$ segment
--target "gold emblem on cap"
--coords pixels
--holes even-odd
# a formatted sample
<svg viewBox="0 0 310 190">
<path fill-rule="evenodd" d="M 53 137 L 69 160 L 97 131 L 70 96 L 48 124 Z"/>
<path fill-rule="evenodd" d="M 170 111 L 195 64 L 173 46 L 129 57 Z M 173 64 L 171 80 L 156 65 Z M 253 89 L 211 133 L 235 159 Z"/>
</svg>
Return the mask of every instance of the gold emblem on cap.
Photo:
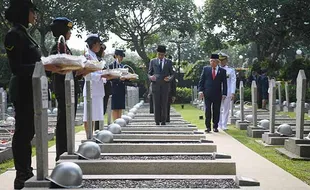
<svg viewBox="0 0 310 190">
<path fill-rule="evenodd" d="M 73 27 L 73 23 L 72 22 L 68 22 L 67 26 L 71 28 Z"/>
</svg>

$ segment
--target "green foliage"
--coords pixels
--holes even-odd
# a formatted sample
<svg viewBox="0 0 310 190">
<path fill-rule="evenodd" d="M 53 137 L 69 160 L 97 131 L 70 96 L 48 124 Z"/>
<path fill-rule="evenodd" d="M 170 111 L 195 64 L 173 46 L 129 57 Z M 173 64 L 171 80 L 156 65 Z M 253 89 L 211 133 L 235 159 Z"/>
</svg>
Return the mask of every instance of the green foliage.
<svg viewBox="0 0 310 190">
<path fill-rule="evenodd" d="M 11 74 L 11 72 L 8 61 L 6 54 L 0 54 L 0 83 L 1 85 L 8 86 L 10 80 Z"/>
<path fill-rule="evenodd" d="M 206 61 L 202 60 L 198 60 L 195 64 L 189 65 L 186 70 L 184 77 L 185 80 L 191 80 L 194 84 L 198 84 L 201 74 L 202 71 L 204 66 L 208 66 L 210 64 Z"/>
<path fill-rule="evenodd" d="M 296 84 L 296 80 L 299 70 L 304 70 L 307 77 L 310 77 L 310 60 L 308 59 L 300 58 L 302 59 L 297 59 L 291 62 L 285 64 L 284 67 L 280 70 L 280 74 L 279 79 L 287 81 L 292 81 L 292 84 Z"/>
<path fill-rule="evenodd" d="M 252 101 L 251 98 L 251 88 L 246 86 L 244 88 L 244 101 L 250 102 Z M 241 91 L 237 90 L 235 95 L 236 99 L 236 100 L 240 100 L 240 94 L 239 92 Z"/>
<path fill-rule="evenodd" d="M 191 99 L 192 92 L 190 88 L 182 87 L 177 87 L 176 90 L 176 101 L 174 102 L 179 103 L 188 103 L 192 100 Z"/>
</svg>

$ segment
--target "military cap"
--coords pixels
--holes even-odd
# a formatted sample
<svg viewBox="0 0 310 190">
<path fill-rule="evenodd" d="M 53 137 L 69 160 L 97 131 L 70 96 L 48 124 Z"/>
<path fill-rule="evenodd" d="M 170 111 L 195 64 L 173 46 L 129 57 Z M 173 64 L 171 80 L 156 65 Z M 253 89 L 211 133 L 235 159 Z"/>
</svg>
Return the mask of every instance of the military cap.
<svg viewBox="0 0 310 190">
<path fill-rule="evenodd" d="M 117 55 L 124 57 L 125 57 L 125 55 L 124 50 L 122 50 L 116 49 L 114 54 Z"/>
<path fill-rule="evenodd" d="M 211 54 L 210 59 L 219 59 L 219 55 L 217 54 Z"/>
<path fill-rule="evenodd" d="M 100 41 L 100 36 L 97 34 L 89 34 L 86 38 L 85 42 L 89 45 L 95 44 L 97 42 L 102 43 L 101 39 Z"/>
<path fill-rule="evenodd" d="M 222 52 L 220 52 L 219 55 L 219 60 L 224 60 L 230 57 L 226 54 Z"/>
<path fill-rule="evenodd" d="M 157 50 L 157 52 L 162 53 L 166 53 L 166 46 L 162 45 L 158 45 Z"/>
<path fill-rule="evenodd" d="M 61 35 L 65 36 L 67 32 L 71 29 L 72 29 L 73 25 L 73 22 L 67 18 L 65 17 L 59 17 L 55 18 L 50 26 L 54 37 L 59 37 Z"/>
</svg>

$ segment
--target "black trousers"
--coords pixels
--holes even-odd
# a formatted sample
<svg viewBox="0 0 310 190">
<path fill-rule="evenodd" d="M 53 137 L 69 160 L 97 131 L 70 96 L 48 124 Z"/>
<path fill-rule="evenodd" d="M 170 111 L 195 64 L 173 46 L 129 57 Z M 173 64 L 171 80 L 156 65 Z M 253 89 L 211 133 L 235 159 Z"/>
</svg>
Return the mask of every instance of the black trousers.
<svg viewBox="0 0 310 190">
<path fill-rule="evenodd" d="M 109 96 L 110 95 L 105 95 L 104 98 L 104 116 L 106 112 L 107 111 L 107 107 Z M 95 126 L 94 130 L 99 130 L 99 121 L 95 121 Z"/>
<path fill-rule="evenodd" d="M 213 116 L 212 123 L 213 121 L 213 128 L 216 129 L 218 128 L 218 126 L 220 115 L 221 99 L 214 99 L 206 98 L 205 96 L 205 122 L 206 128 L 211 129 L 211 116 Z M 211 109 L 212 107 L 212 111 Z"/>
<path fill-rule="evenodd" d="M 168 94 L 169 92 L 170 84 L 165 82 L 159 82 L 157 85 L 153 84 L 153 88 L 152 92 L 154 109 L 155 117 L 155 123 L 158 124 L 161 122 L 164 123 L 166 123 L 167 115 Z"/>
<path fill-rule="evenodd" d="M 154 109 L 153 98 L 152 94 L 151 94 L 149 99 L 150 111 L 148 112 L 153 113 L 154 113 Z"/>
<path fill-rule="evenodd" d="M 22 97 L 25 99 L 19 98 L 13 102 L 15 110 L 15 130 L 12 143 L 12 148 L 15 168 L 16 170 L 16 178 L 21 180 L 25 179 L 32 174 L 31 159 L 32 149 L 31 142 L 33 138 L 35 133 L 34 124 L 34 110 L 33 105 L 32 92 L 29 94 Z"/>
<path fill-rule="evenodd" d="M 171 106 L 172 98 L 170 95 L 168 98 L 167 111 L 167 115 L 166 122 L 170 122 L 170 110 Z"/>
<path fill-rule="evenodd" d="M 67 142 L 66 115 L 66 107 L 65 98 L 65 94 L 64 92 L 62 93 L 56 94 L 56 98 L 58 102 L 58 112 L 57 116 L 56 133 L 56 159 L 54 160 L 58 161 L 60 156 L 61 155 L 66 152 L 67 152 Z M 77 103 L 78 99 L 77 98 L 77 94 L 75 94 L 75 113 L 76 115 Z"/>
</svg>

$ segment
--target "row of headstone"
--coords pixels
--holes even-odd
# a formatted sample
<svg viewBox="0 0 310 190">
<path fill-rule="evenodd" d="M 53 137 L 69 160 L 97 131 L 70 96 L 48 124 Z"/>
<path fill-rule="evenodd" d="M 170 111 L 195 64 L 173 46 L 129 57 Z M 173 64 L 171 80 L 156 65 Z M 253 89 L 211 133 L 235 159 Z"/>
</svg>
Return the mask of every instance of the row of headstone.
<svg viewBox="0 0 310 190">
<path fill-rule="evenodd" d="M 7 101 L 7 96 L 6 91 L 2 88 L 0 88 L 0 120 L 5 120 L 6 118 L 6 113 L 7 103 L 6 99 Z"/>
<path fill-rule="evenodd" d="M 140 88 L 136 87 L 127 86 L 126 91 L 126 97 L 127 95 L 126 99 L 127 103 L 126 109 L 131 108 L 138 103 L 139 103 L 139 89 Z"/>
</svg>

